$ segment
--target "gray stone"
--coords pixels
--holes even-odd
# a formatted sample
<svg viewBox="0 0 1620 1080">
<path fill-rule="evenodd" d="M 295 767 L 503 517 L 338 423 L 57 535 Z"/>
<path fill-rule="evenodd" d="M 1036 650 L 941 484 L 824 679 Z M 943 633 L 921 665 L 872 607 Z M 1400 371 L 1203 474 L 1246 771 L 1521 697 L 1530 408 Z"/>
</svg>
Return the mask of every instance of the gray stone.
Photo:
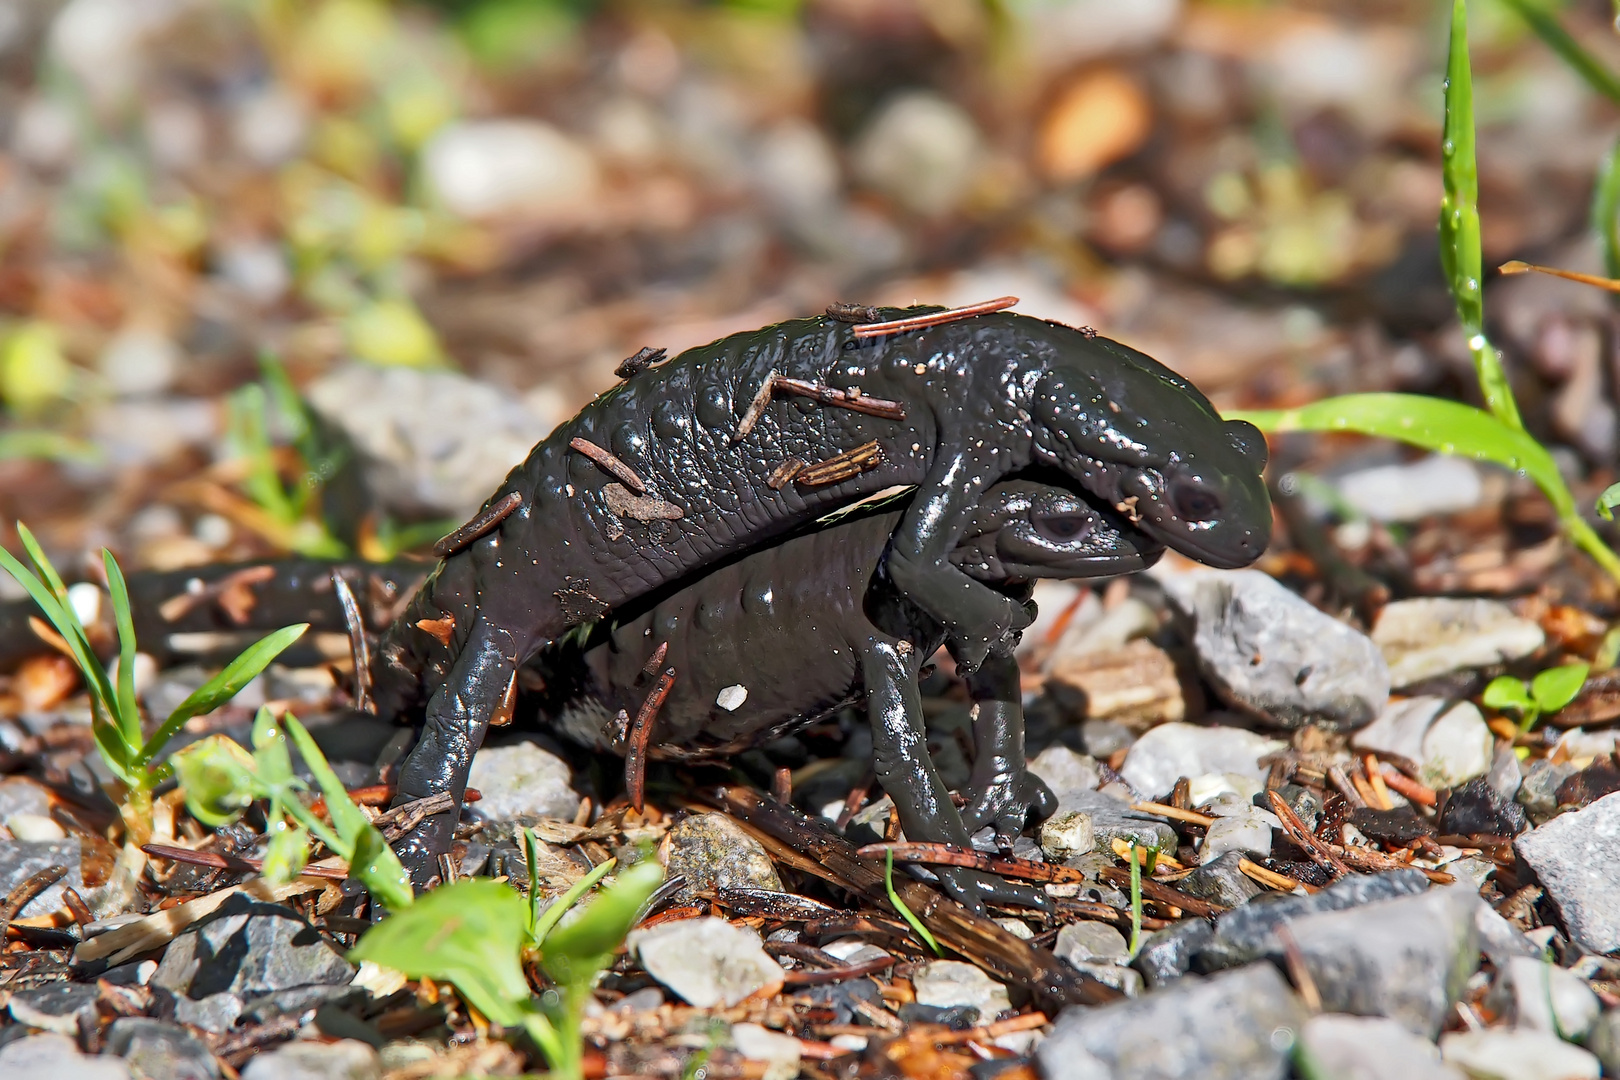
<svg viewBox="0 0 1620 1080">
<path fill-rule="evenodd" d="M 313 985 L 296 987 L 269 993 L 255 998 L 241 1009 L 241 1021 L 252 1023 L 264 1023 L 283 1016 L 309 1012 L 329 1003 L 335 1003 L 362 995 L 365 991 L 356 987 L 344 985 Z"/>
<path fill-rule="evenodd" d="M 1489 1029 L 1448 1033 L 1440 1038 L 1440 1051 L 1445 1062 L 1456 1066 L 1476 1080 L 1597 1080 L 1600 1074 L 1600 1061 L 1591 1053 L 1562 1041 L 1553 1035 L 1540 1032 Z"/>
<path fill-rule="evenodd" d="M 1437 889 L 1425 893 L 1340 911 L 1313 914 L 1289 921 L 1288 927 L 1319 991 L 1326 1011 L 1388 1017 L 1419 1036 L 1435 1037 L 1479 964 L 1479 934 L 1473 912 L 1482 901 L 1459 890 Z"/>
<path fill-rule="evenodd" d="M 117 1058 L 92 1057 L 81 1054 L 74 1038 L 55 1033 L 43 1033 L 18 1039 L 0 1046 L 0 1075 L 9 1080 L 131 1080 L 130 1068 Z"/>
<path fill-rule="evenodd" d="M 532 742 L 519 742 L 512 745 L 483 748 L 474 756 L 467 783 L 480 791 L 482 798 L 475 807 L 482 816 L 496 820 L 510 819 L 525 815 L 571 820 L 578 809 L 581 797 L 570 787 L 570 771 L 566 762 Z"/>
<path fill-rule="evenodd" d="M 1191 624 L 1191 637 L 1200 669 L 1224 701 L 1244 712 L 1260 715 L 1289 730 L 1313 723 L 1337 730 L 1354 730 L 1371 721 L 1386 704 L 1390 687 L 1389 674 L 1377 647 L 1365 635 L 1323 613 L 1262 571 L 1204 571 L 1161 578 L 1165 593 L 1182 620 Z"/>
<path fill-rule="evenodd" d="M 1508 1018 L 1516 1029 L 1548 1032 L 1570 1041 L 1583 1041 L 1601 1013 L 1601 1003 L 1586 981 L 1573 973 L 1537 958 L 1513 957 L 1500 971 L 1486 1003 L 1492 1011 Z"/>
<path fill-rule="evenodd" d="M 1117 752 L 1128 749 L 1135 741 L 1136 733 L 1118 721 L 1094 718 L 1089 718 L 1081 722 L 1080 738 L 1083 749 L 1092 757 L 1107 759 Z"/>
<path fill-rule="evenodd" d="M 1572 939 L 1591 952 L 1606 953 L 1620 947 L 1620 892 L 1614 888 L 1613 869 L 1620 857 L 1620 791 L 1606 796 L 1577 811 L 1565 813 L 1517 837 L 1514 851 L 1533 869 L 1558 909 Z"/>
<path fill-rule="evenodd" d="M 1129 959 L 1128 943 L 1118 929 L 1105 923 L 1085 920 L 1065 925 L 1059 932 L 1052 950 L 1057 956 L 1074 964 L 1086 962 L 1101 962 L 1111 964 L 1125 964 Z"/>
<path fill-rule="evenodd" d="M 56 866 L 67 866 L 70 872 L 59 881 L 44 890 L 20 910 L 19 917 L 31 917 L 51 914 L 62 907 L 65 887 L 73 887 L 82 894 L 86 891 L 80 874 L 81 846 L 77 838 L 64 840 L 35 842 L 15 840 L 0 840 L 0 896 L 4 896 L 38 872 Z"/>
<path fill-rule="evenodd" d="M 1467 459 L 1442 455 L 1432 455 L 1414 462 L 1374 466 L 1345 474 L 1334 481 L 1341 497 L 1364 516 L 1374 521 L 1405 522 L 1469 509 L 1478 504 L 1483 494 L 1483 485 L 1477 467 Z"/>
<path fill-rule="evenodd" d="M 469 218 L 515 217 L 534 222 L 563 222 L 583 212 L 595 200 L 600 182 L 597 165 L 589 151 L 563 132 L 538 120 L 507 118 L 456 121 L 442 127 L 422 149 L 422 171 L 428 189 L 450 212 Z"/>
<path fill-rule="evenodd" d="M 1389 666 L 1390 686 L 1399 689 L 1452 672 L 1491 667 L 1528 656 L 1544 644 L 1545 634 L 1535 622 L 1517 616 L 1508 605 L 1494 600 L 1432 597 L 1396 601 L 1385 606 L 1371 635 Z"/>
<path fill-rule="evenodd" d="M 1100 782 L 1100 774 L 1095 759 L 1079 754 L 1059 743 L 1044 749 L 1028 763 L 1028 771 L 1043 781 L 1061 802 L 1067 797 L 1095 792 Z"/>
<path fill-rule="evenodd" d="M 1060 862 L 1078 855 L 1085 854 L 1095 849 L 1095 834 L 1092 816 L 1083 810 L 1059 811 L 1042 824 L 1040 830 L 1040 846 L 1047 858 Z"/>
<path fill-rule="evenodd" d="M 1612 1075 L 1620 1074 L 1620 1010 L 1609 1010 L 1600 1015 L 1592 1027 L 1586 1042 L 1587 1049 L 1599 1058 L 1605 1074 Z M 0 1051 L 0 1064 L 4 1064 L 4 1051 Z"/>
<path fill-rule="evenodd" d="M 180 994 L 175 999 L 175 1019 L 183 1024 L 216 1034 L 224 1033 L 235 1026 L 243 1011 L 244 1003 L 239 995 L 226 991 L 208 995 L 196 1000 Z"/>
<path fill-rule="evenodd" d="M 1245 857 L 1241 852 L 1231 851 L 1198 867 L 1189 875 L 1175 884 L 1177 888 L 1191 896 L 1230 908 L 1241 906 L 1263 891 L 1261 887 L 1239 869 L 1238 863 Z"/>
<path fill-rule="evenodd" d="M 722 1003 L 727 1009 L 755 994 L 768 996 L 781 987 L 784 972 L 764 951 L 758 935 L 718 918 L 704 917 L 673 922 L 633 932 L 627 941 L 631 951 L 638 953 L 643 967 L 655 979 L 693 1005 L 705 1009 Z"/>
<path fill-rule="evenodd" d="M 1271 853 L 1273 829 L 1280 828 L 1280 823 L 1274 814 L 1245 803 L 1243 812 L 1219 816 L 1207 829 L 1199 850 L 1200 863 L 1205 866 L 1229 854 L 1253 854 L 1263 858 Z"/>
<path fill-rule="evenodd" d="M 305 393 L 313 409 L 352 439 L 364 465 L 368 486 L 391 511 L 468 517 L 562 416 L 559 409 L 544 409 L 539 399 L 521 398 L 458 373 L 351 364 L 336 369 L 311 383 Z"/>
<path fill-rule="evenodd" d="M 351 1038 L 328 1043 L 293 1042 L 254 1055 L 241 1072 L 242 1080 L 379 1080 L 383 1073 L 377 1051 L 363 1042 Z"/>
<path fill-rule="evenodd" d="M 1569 762 L 1553 763 L 1542 757 L 1531 762 L 1515 798 L 1535 823 L 1542 823 L 1557 815 L 1559 808 L 1556 792 L 1567 779 L 1580 771 L 1579 767 Z"/>
<path fill-rule="evenodd" d="M 1001 1013 L 1012 1008 L 1006 987 L 994 981 L 977 966 L 956 961 L 936 960 L 920 965 L 912 975 L 913 989 L 919 1004 L 940 1008 L 971 1007 L 977 1010 L 981 1023 L 990 1023 Z"/>
<path fill-rule="evenodd" d="M 1140 972 L 1133 968 L 1112 963 L 1085 961 L 1073 961 L 1072 966 L 1081 973 L 1132 998 L 1139 996 L 1144 992 L 1145 981 Z"/>
<path fill-rule="evenodd" d="M 1491 766 L 1486 776 L 1486 781 L 1501 798 L 1513 802 L 1524 780 L 1524 768 L 1513 747 L 1505 743 L 1498 747 L 1493 757 Z"/>
<path fill-rule="evenodd" d="M 1282 956 L 1282 950 L 1275 933 L 1277 927 L 1316 913 L 1345 910 L 1370 903 L 1421 893 L 1428 888 L 1428 880 L 1420 871 L 1413 869 L 1374 875 L 1351 874 L 1318 893 L 1304 896 L 1294 895 L 1252 902 L 1216 918 L 1214 941 L 1199 949 L 1194 959 L 1194 970 L 1208 971 L 1245 964 L 1265 956 Z"/>
<path fill-rule="evenodd" d="M 744 831 L 727 814 L 697 814 L 680 821 L 669 833 L 668 877 L 685 876 L 686 884 L 682 891 L 682 903 L 698 893 L 723 888 L 743 888 L 782 891 L 783 886 L 766 851 L 756 839 Z"/>
<path fill-rule="evenodd" d="M 1441 697 L 1421 696 L 1393 703 L 1371 724 L 1355 734 L 1350 743 L 1356 749 L 1397 755 L 1419 763 L 1423 782 L 1434 788 L 1452 787 L 1489 772 L 1494 756 L 1494 738 L 1477 707 L 1468 701 L 1453 703 Z"/>
<path fill-rule="evenodd" d="M 1262 757 L 1286 748 L 1287 744 L 1240 728 L 1216 726 L 1206 727 L 1183 723 L 1166 723 L 1151 729 L 1133 744 L 1120 772 L 1132 786 L 1150 798 L 1167 794 L 1181 777 L 1198 777 L 1213 773 L 1235 773 L 1263 781 L 1269 770 L 1258 763 Z"/>
<path fill-rule="evenodd" d="M 112 390 L 121 397 L 157 394 L 167 390 L 173 383 L 182 363 L 181 351 L 170 338 L 153 328 L 137 325 L 122 330 L 109 341 L 98 359 L 98 367 Z"/>
<path fill-rule="evenodd" d="M 1186 978 L 1156 993 L 1095 1008 L 1069 1007 L 1057 1017 L 1053 1033 L 1036 1049 L 1037 1060 L 1047 1080 L 1281 1080 L 1288 1075 L 1291 1050 L 1306 1019 L 1304 1009 L 1273 965 L 1259 964 L 1206 979 Z"/>
<path fill-rule="evenodd" d="M 17 991 L 10 997 L 9 1010 L 13 1019 L 28 1026 L 76 1038 L 81 1031 L 95 1028 L 98 991 L 96 985 L 59 982 L 44 986 Z"/>
<path fill-rule="evenodd" d="M 1214 930 L 1206 919 L 1188 918 L 1162 930 L 1150 934 L 1142 942 L 1137 956 L 1131 964 L 1143 974 L 1147 987 L 1156 990 L 1187 974 L 1191 969 L 1194 958 L 1202 949 L 1214 941 Z"/>
<path fill-rule="evenodd" d="M 1316 1080 L 1463 1080 L 1464 1074 L 1443 1062 L 1436 1046 L 1429 1040 L 1413 1034 L 1397 1023 L 1385 1018 L 1327 1014 L 1312 1017 L 1305 1023 L 1298 1052 L 1302 1074 Z"/>
<path fill-rule="evenodd" d="M 943 214 L 955 208 L 966 195 L 982 159 L 982 139 L 972 119 L 959 105 L 931 92 L 906 91 L 883 103 L 856 138 L 851 152 L 855 175 L 863 182 L 913 212 L 926 215 Z"/>
<path fill-rule="evenodd" d="M 1523 933 L 1488 904 L 1482 904 L 1476 909 L 1475 918 L 1476 926 L 1479 932 L 1481 950 L 1498 970 L 1504 970 L 1513 959 L 1524 957 L 1540 960 L 1542 953 Z M 1460 882 L 1452 888 L 1465 887 Z M 1447 866 L 1448 871 L 1457 864 Z"/>
<path fill-rule="evenodd" d="M 125 1017 L 114 1021 L 107 1032 L 106 1052 L 125 1059 L 133 1075 L 140 1080 L 216 1080 L 220 1076 L 217 1062 L 208 1047 L 182 1027 L 171 1022 L 138 1017 Z"/>
<path fill-rule="evenodd" d="M 286 907 L 255 902 L 239 894 L 228 899 L 213 916 L 176 937 L 169 946 L 150 984 L 196 1000 L 227 991 L 246 999 L 289 988 L 314 985 L 347 985 L 356 969 L 328 945 L 310 925 Z"/>
<path fill-rule="evenodd" d="M 26 777 L 11 777 L 0 781 L 0 822 L 20 813 L 49 816 L 50 811 L 50 797 L 45 788 L 38 783 Z"/>
<path fill-rule="evenodd" d="M 1111 845 L 1116 838 L 1168 853 L 1174 853 L 1178 838 L 1173 828 L 1162 818 L 1129 809 L 1129 805 L 1104 792 L 1084 792 L 1069 796 L 1059 814 L 1076 813 L 1090 820 L 1094 851 L 1106 854 L 1111 852 Z M 1073 834 L 1078 835 L 1083 826 L 1073 822 Z M 1081 854 L 1069 857 L 1070 864 L 1086 855 Z"/>
</svg>

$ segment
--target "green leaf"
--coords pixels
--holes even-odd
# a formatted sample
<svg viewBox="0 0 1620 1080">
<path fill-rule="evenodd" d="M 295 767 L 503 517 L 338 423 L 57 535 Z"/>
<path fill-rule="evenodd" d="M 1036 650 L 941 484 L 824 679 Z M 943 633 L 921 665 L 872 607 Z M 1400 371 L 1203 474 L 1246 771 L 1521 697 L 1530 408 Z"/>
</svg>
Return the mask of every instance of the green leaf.
<svg viewBox="0 0 1620 1080">
<path fill-rule="evenodd" d="M 300 623 L 277 630 L 245 650 L 219 673 L 187 697 L 161 725 L 142 749 L 137 760 L 140 765 L 149 764 L 189 718 L 210 712 L 231 699 L 309 628 L 309 623 Z"/>
<path fill-rule="evenodd" d="M 1466 0 L 1454 0 L 1445 86 L 1445 114 L 1442 148 L 1443 196 L 1439 224 L 1441 265 L 1450 286 L 1488 411 L 1514 429 L 1523 425 L 1498 355 L 1483 332 L 1481 234 L 1479 221 L 1474 117 L 1467 33 Z"/>
<path fill-rule="evenodd" d="M 288 713 L 283 718 L 283 728 L 290 737 L 325 798 L 329 818 L 338 835 L 348 843 L 365 828 L 370 826 L 370 822 L 350 798 L 344 785 L 331 768 L 323 754 L 304 726 Z"/>
<path fill-rule="evenodd" d="M 551 931 L 542 942 L 542 967 L 561 984 L 576 986 L 588 985 L 598 972 L 611 963 L 613 954 L 633 926 L 640 911 L 663 881 L 663 869 L 654 859 L 648 858 L 620 873 L 612 884 L 602 889 L 577 917 Z"/>
<path fill-rule="evenodd" d="M 1491 708 L 1502 711 L 1511 710 L 1522 713 L 1534 712 L 1537 707 L 1523 681 L 1511 676 L 1504 675 L 1493 680 L 1485 689 L 1481 697 L 1482 703 Z"/>
<path fill-rule="evenodd" d="M 930 948 L 936 956 L 942 956 L 943 952 L 934 937 L 898 895 L 893 886 L 892 878 L 893 870 L 893 852 L 890 848 L 886 853 L 885 887 L 890 903 L 914 931 Z"/>
<path fill-rule="evenodd" d="M 1530 685 L 1530 695 L 1543 713 L 1554 713 L 1566 706 L 1577 696 L 1588 675 L 1591 666 L 1583 661 L 1544 670 L 1534 677 Z"/>
<path fill-rule="evenodd" d="M 170 763 L 184 795 L 188 809 L 197 820 L 211 827 L 217 827 L 234 822 L 255 799 L 254 760 L 246 751 L 226 735 L 215 734 L 206 737 L 182 749 L 171 757 Z"/>
<path fill-rule="evenodd" d="M 103 562 L 108 584 L 110 601 L 114 611 L 120 647 L 115 718 L 124 740 L 132 746 L 139 746 L 142 742 L 142 732 L 134 685 L 134 664 L 136 652 L 136 638 L 128 589 L 120 568 L 109 550 L 103 549 Z"/>
<path fill-rule="evenodd" d="M 465 999 L 491 1021 L 509 1027 L 523 1022 L 531 991 L 520 964 L 520 956 L 527 934 L 527 904 L 511 886 L 488 879 L 464 879 L 434 890 L 369 930 L 348 956 L 354 962 L 366 960 L 401 971 L 411 978 L 426 977 L 451 982 Z"/>
<path fill-rule="evenodd" d="M 1620 502 L 1620 484 L 1615 484 L 1607 488 L 1598 498 L 1595 508 L 1599 516 L 1606 520 L 1614 520 L 1613 510 Z"/>
<path fill-rule="evenodd" d="M 1555 52 L 1596 91 L 1616 102 L 1620 102 L 1620 79 L 1592 54 L 1583 48 L 1545 8 L 1534 0 L 1503 0 L 1504 4 L 1520 16 L 1547 46 Z"/>
<path fill-rule="evenodd" d="M 562 917 L 617 864 L 617 859 L 610 858 L 596 867 L 542 913 L 534 917 L 531 937 L 535 944 L 543 943 Z M 538 876 L 534 861 L 533 832 L 525 829 L 526 853 L 530 858 L 531 908 L 538 907 Z"/>
<path fill-rule="evenodd" d="M 414 904 L 415 894 L 408 874 L 380 831 L 369 822 L 352 837 L 352 853 L 350 863 L 351 876 L 362 883 L 378 902 L 395 912 L 407 909 Z"/>
<path fill-rule="evenodd" d="M 288 827 L 282 824 L 278 831 L 273 832 L 265 851 L 262 873 L 265 879 L 274 884 L 288 883 L 298 876 L 307 864 L 310 845 L 310 834 L 302 828 Z"/>
<path fill-rule="evenodd" d="M 1598 238 L 1604 261 L 1605 275 L 1611 278 L 1620 278 L 1620 140 L 1603 160 L 1595 185 L 1591 217 L 1592 227 Z"/>
</svg>

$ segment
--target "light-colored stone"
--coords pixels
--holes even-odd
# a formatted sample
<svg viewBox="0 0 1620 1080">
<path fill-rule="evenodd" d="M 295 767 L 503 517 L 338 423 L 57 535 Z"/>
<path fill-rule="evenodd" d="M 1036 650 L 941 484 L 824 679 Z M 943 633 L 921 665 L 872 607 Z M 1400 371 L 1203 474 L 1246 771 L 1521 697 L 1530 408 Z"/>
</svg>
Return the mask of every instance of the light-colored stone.
<svg viewBox="0 0 1620 1080">
<path fill-rule="evenodd" d="M 380 1080 L 382 1069 L 377 1052 L 368 1044 L 352 1039 L 343 1039 L 329 1043 L 303 1042 L 296 1041 L 253 1055 L 241 1072 L 242 1080 Z"/>
<path fill-rule="evenodd" d="M 724 814 L 697 814 L 682 820 L 669 833 L 668 877 L 686 877 L 683 898 L 689 898 L 700 892 L 711 892 L 718 888 L 743 888 L 782 891 L 782 884 L 766 851 L 760 843 Z"/>
<path fill-rule="evenodd" d="M 781 988 L 784 972 L 764 951 L 760 939 L 753 931 L 736 927 L 719 918 L 703 917 L 666 923 L 631 933 L 627 943 L 650 975 L 692 1005 L 705 1009 L 720 1005 L 729 1008 L 752 996 L 768 997 Z"/>
<path fill-rule="evenodd" d="M 1451 672 L 1490 667 L 1525 657 L 1541 647 L 1546 637 L 1538 624 L 1515 615 L 1507 605 L 1494 600 L 1429 597 L 1392 602 L 1384 608 L 1371 634 L 1389 666 L 1391 687 L 1398 689 Z"/>
<path fill-rule="evenodd" d="M 1229 852 L 1237 852 L 1246 856 L 1256 854 L 1263 857 L 1270 854 L 1273 836 L 1272 829 L 1281 827 L 1278 819 L 1269 812 L 1251 806 L 1248 812 L 1221 815 L 1208 828 L 1199 850 L 1199 863 L 1206 866 Z"/>
<path fill-rule="evenodd" d="M 1464 1074 L 1454 1067 L 1443 1063 L 1439 1051 L 1431 1041 L 1413 1034 L 1397 1023 L 1386 1018 L 1325 1014 L 1312 1017 L 1305 1025 L 1298 1054 L 1304 1066 L 1301 1071 L 1315 1080 L 1463 1080 Z"/>
<path fill-rule="evenodd" d="M 1094 825 L 1091 815 L 1083 811 L 1060 811 L 1041 825 L 1040 842 L 1042 850 L 1049 859 L 1059 862 L 1092 851 L 1095 845 Z"/>
<path fill-rule="evenodd" d="M 955 103 L 931 92 L 914 90 L 901 93 L 882 104 L 855 141 L 851 154 L 855 172 L 861 181 L 913 212 L 926 215 L 943 214 L 957 207 L 966 196 L 982 159 L 982 138 L 972 118 Z"/>
<path fill-rule="evenodd" d="M 443 127 L 423 148 L 422 167 L 427 186 L 449 211 L 468 218 L 514 216 L 550 222 L 566 221 L 584 212 L 595 199 L 600 183 L 598 168 L 590 152 L 566 134 L 545 123 L 527 119 L 460 120 Z"/>
<path fill-rule="evenodd" d="M 736 1023 L 731 1028 L 732 1041 L 738 1053 L 747 1060 L 765 1062 L 767 1066 L 763 1080 L 789 1080 L 798 1075 L 802 1050 L 800 1041 L 793 1036 L 774 1031 L 754 1023 Z"/>
<path fill-rule="evenodd" d="M 1340 476 L 1335 482 L 1341 498 L 1363 516 L 1380 522 L 1404 522 L 1471 509 L 1482 500 L 1484 488 L 1478 468 L 1464 457 L 1433 455 L 1411 463 L 1384 465 L 1363 469 Z"/>
<path fill-rule="evenodd" d="M 1601 1012 L 1601 1003 L 1586 981 L 1570 971 L 1536 958 L 1512 957 L 1500 972 L 1489 1001 L 1494 1013 L 1508 1016 L 1516 1029 L 1547 1032 L 1572 1041 L 1583 1041 Z"/>
<path fill-rule="evenodd" d="M 1313 722 L 1339 730 L 1354 730 L 1371 721 L 1387 702 L 1391 679 L 1378 649 L 1363 633 L 1323 613 L 1262 571 L 1201 571 L 1160 576 L 1167 597 L 1189 631 L 1200 670 L 1228 704 L 1292 730 Z"/>
<path fill-rule="evenodd" d="M 92 1057 L 81 1054 L 74 1038 L 54 1033 L 42 1033 L 21 1038 L 0 1047 L 0 1075 L 9 1080 L 132 1080 L 129 1068 L 121 1059 L 114 1057 Z"/>
<path fill-rule="evenodd" d="M 1601 1065 L 1592 1053 L 1564 1042 L 1553 1035 L 1539 1032 L 1488 1029 L 1478 1031 L 1454 1032 L 1441 1036 L 1439 1045 L 1443 1059 L 1476 1080 L 1598 1080 Z"/>
<path fill-rule="evenodd" d="M 1517 837 L 1514 850 L 1534 871 L 1559 911 L 1572 938 L 1590 952 L 1607 953 L 1620 947 L 1620 891 L 1615 888 L 1612 868 L 1620 862 L 1620 793 L 1609 794 L 1579 810 L 1561 815 Z"/>
<path fill-rule="evenodd" d="M 1096 791 L 1101 776 L 1094 758 L 1076 753 L 1062 744 L 1055 744 L 1044 749 L 1028 763 L 1028 771 L 1043 781 L 1060 801 L 1071 794 Z"/>
<path fill-rule="evenodd" d="M 1397 755 L 1420 764 L 1424 782 L 1434 788 L 1452 787 L 1489 772 L 1494 756 L 1494 738 L 1477 706 L 1467 700 L 1453 704 L 1441 697 L 1422 696 L 1391 703 L 1375 721 L 1352 736 L 1351 745 L 1356 749 Z"/>
<path fill-rule="evenodd" d="M 581 797 L 570 787 L 570 771 L 566 762 L 534 743 L 521 742 L 506 746 L 481 748 L 475 755 L 468 778 L 468 785 L 480 790 L 483 799 L 475 805 L 480 814 L 491 819 L 509 819 L 525 814 L 571 821 L 578 808 Z"/>
<path fill-rule="evenodd" d="M 1138 739 L 1127 754 L 1121 773 L 1137 790 L 1150 797 L 1167 794 L 1181 776 L 1200 776 L 1213 772 L 1233 772 L 1263 781 L 1269 769 L 1259 763 L 1262 757 L 1285 748 L 1287 744 L 1243 729 L 1217 726 L 1204 727 L 1174 722 L 1154 728 Z"/>
<path fill-rule="evenodd" d="M 917 1003 L 942 1008 L 970 1006 L 978 1010 L 980 1023 L 989 1023 L 1000 1013 L 1011 1009 L 1011 1003 L 1006 987 L 990 978 L 984 971 L 974 965 L 957 961 L 937 960 L 920 965 L 911 978 Z"/>
<path fill-rule="evenodd" d="M 1113 926 L 1100 922 L 1083 920 L 1065 925 L 1060 930 L 1053 950 L 1056 955 L 1072 963 L 1095 962 L 1124 965 L 1129 959 L 1129 948 L 1124 936 Z"/>
</svg>

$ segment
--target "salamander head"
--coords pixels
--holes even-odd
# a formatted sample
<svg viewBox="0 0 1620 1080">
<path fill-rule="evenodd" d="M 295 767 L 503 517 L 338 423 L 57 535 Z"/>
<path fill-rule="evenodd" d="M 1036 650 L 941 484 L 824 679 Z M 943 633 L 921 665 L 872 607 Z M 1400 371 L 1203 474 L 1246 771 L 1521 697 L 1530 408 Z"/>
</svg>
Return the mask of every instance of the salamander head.
<svg viewBox="0 0 1620 1080">
<path fill-rule="evenodd" d="M 1048 366 L 1036 389 L 1032 409 L 1038 453 L 1127 516 L 1131 523 L 1156 540 L 1192 558 L 1223 569 L 1249 565 L 1263 553 L 1270 536 L 1271 510 L 1262 476 L 1267 452 L 1260 431 L 1244 421 L 1223 421 L 1204 396 L 1182 378 L 1149 357 L 1104 338 L 1085 338 L 1077 333 Z"/>
<path fill-rule="evenodd" d="M 952 562 L 966 574 L 984 581 L 1006 581 L 1042 578 L 1091 578 L 1133 573 L 1153 565 L 1163 553 L 1163 546 L 1129 525 L 1121 514 L 1096 506 L 1085 497 L 1065 488 L 1015 479 L 995 485 L 986 492 L 970 516 L 966 533 L 951 554 Z"/>
</svg>

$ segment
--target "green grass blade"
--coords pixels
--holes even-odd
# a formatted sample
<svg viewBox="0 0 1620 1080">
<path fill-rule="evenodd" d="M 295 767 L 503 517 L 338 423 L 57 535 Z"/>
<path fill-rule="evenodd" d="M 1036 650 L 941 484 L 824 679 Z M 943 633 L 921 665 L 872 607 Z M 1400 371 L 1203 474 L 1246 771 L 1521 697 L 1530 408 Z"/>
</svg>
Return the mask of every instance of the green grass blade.
<svg viewBox="0 0 1620 1080">
<path fill-rule="evenodd" d="M 1611 278 L 1620 278 L 1620 141 L 1618 141 L 1602 163 L 1595 185 L 1591 224 L 1598 237 L 1606 275 Z"/>
<path fill-rule="evenodd" d="M 1142 867 L 1138 852 L 1138 843 L 1133 839 L 1130 844 L 1130 891 L 1131 913 L 1131 935 L 1128 947 L 1128 955 L 1134 959 L 1139 952 L 1142 926 Z"/>
<path fill-rule="evenodd" d="M 114 611 L 120 648 L 116 706 L 114 719 L 128 744 L 134 746 L 142 744 L 140 716 L 135 696 L 134 677 L 134 664 L 136 652 L 136 638 L 128 589 L 120 568 L 109 550 L 103 549 L 103 561 L 111 603 Z"/>
<path fill-rule="evenodd" d="M 18 530 L 28 553 L 40 572 L 31 571 L 8 552 L 0 547 L 0 564 L 30 595 L 52 626 L 68 645 L 94 700 L 111 714 L 116 699 L 105 670 L 89 644 L 85 630 L 67 600 L 65 587 L 55 588 L 61 581 L 30 532 L 19 523 Z"/>
<path fill-rule="evenodd" d="M 1445 86 L 1445 114 L 1442 149 L 1443 196 L 1439 225 L 1441 262 L 1467 337 L 1467 342 L 1488 411 L 1512 427 L 1523 427 L 1499 357 L 1483 333 L 1482 266 L 1473 102 L 1465 0 L 1454 0 Z"/>
<path fill-rule="evenodd" d="M 309 624 L 303 623 L 282 628 L 265 637 L 238 656 L 219 673 L 187 697 L 162 724 L 142 749 L 137 764 L 148 765 L 186 721 L 192 717 L 209 712 L 230 700 L 308 629 Z"/>
<path fill-rule="evenodd" d="M 329 817 L 335 830 L 346 842 L 370 823 L 348 795 L 347 791 L 304 726 L 289 714 L 283 717 L 283 728 L 296 747 L 325 798 Z"/>
<path fill-rule="evenodd" d="M 888 898 L 892 906 L 930 948 L 936 956 L 942 956 L 943 952 L 936 939 L 898 895 L 893 886 L 892 878 L 893 872 L 893 849 L 886 851 L 885 886 Z"/>
<path fill-rule="evenodd" d="M 1620 78 L 1592 54 L 1582 47 L 1576 40 L 1541 4 L 1526 0 L 1503 0 L 1504 5 L 1511 9 L 1556 53 L 1597 92 L 1620 104 Z"/>
<path fill-rule="evenodd" d="M 542 944 L 568 910 L 617 865 L 617 860 L 611 858 L 596 867 L 535 919 L 532 937 L 535 944 Z M 537 870 L 531 867 L 531 883 L 535 887 L 531 897 L 537 892 L 538 879 Z M 531 845 L 529 852 L 534 850 Z"/>
</svg>

